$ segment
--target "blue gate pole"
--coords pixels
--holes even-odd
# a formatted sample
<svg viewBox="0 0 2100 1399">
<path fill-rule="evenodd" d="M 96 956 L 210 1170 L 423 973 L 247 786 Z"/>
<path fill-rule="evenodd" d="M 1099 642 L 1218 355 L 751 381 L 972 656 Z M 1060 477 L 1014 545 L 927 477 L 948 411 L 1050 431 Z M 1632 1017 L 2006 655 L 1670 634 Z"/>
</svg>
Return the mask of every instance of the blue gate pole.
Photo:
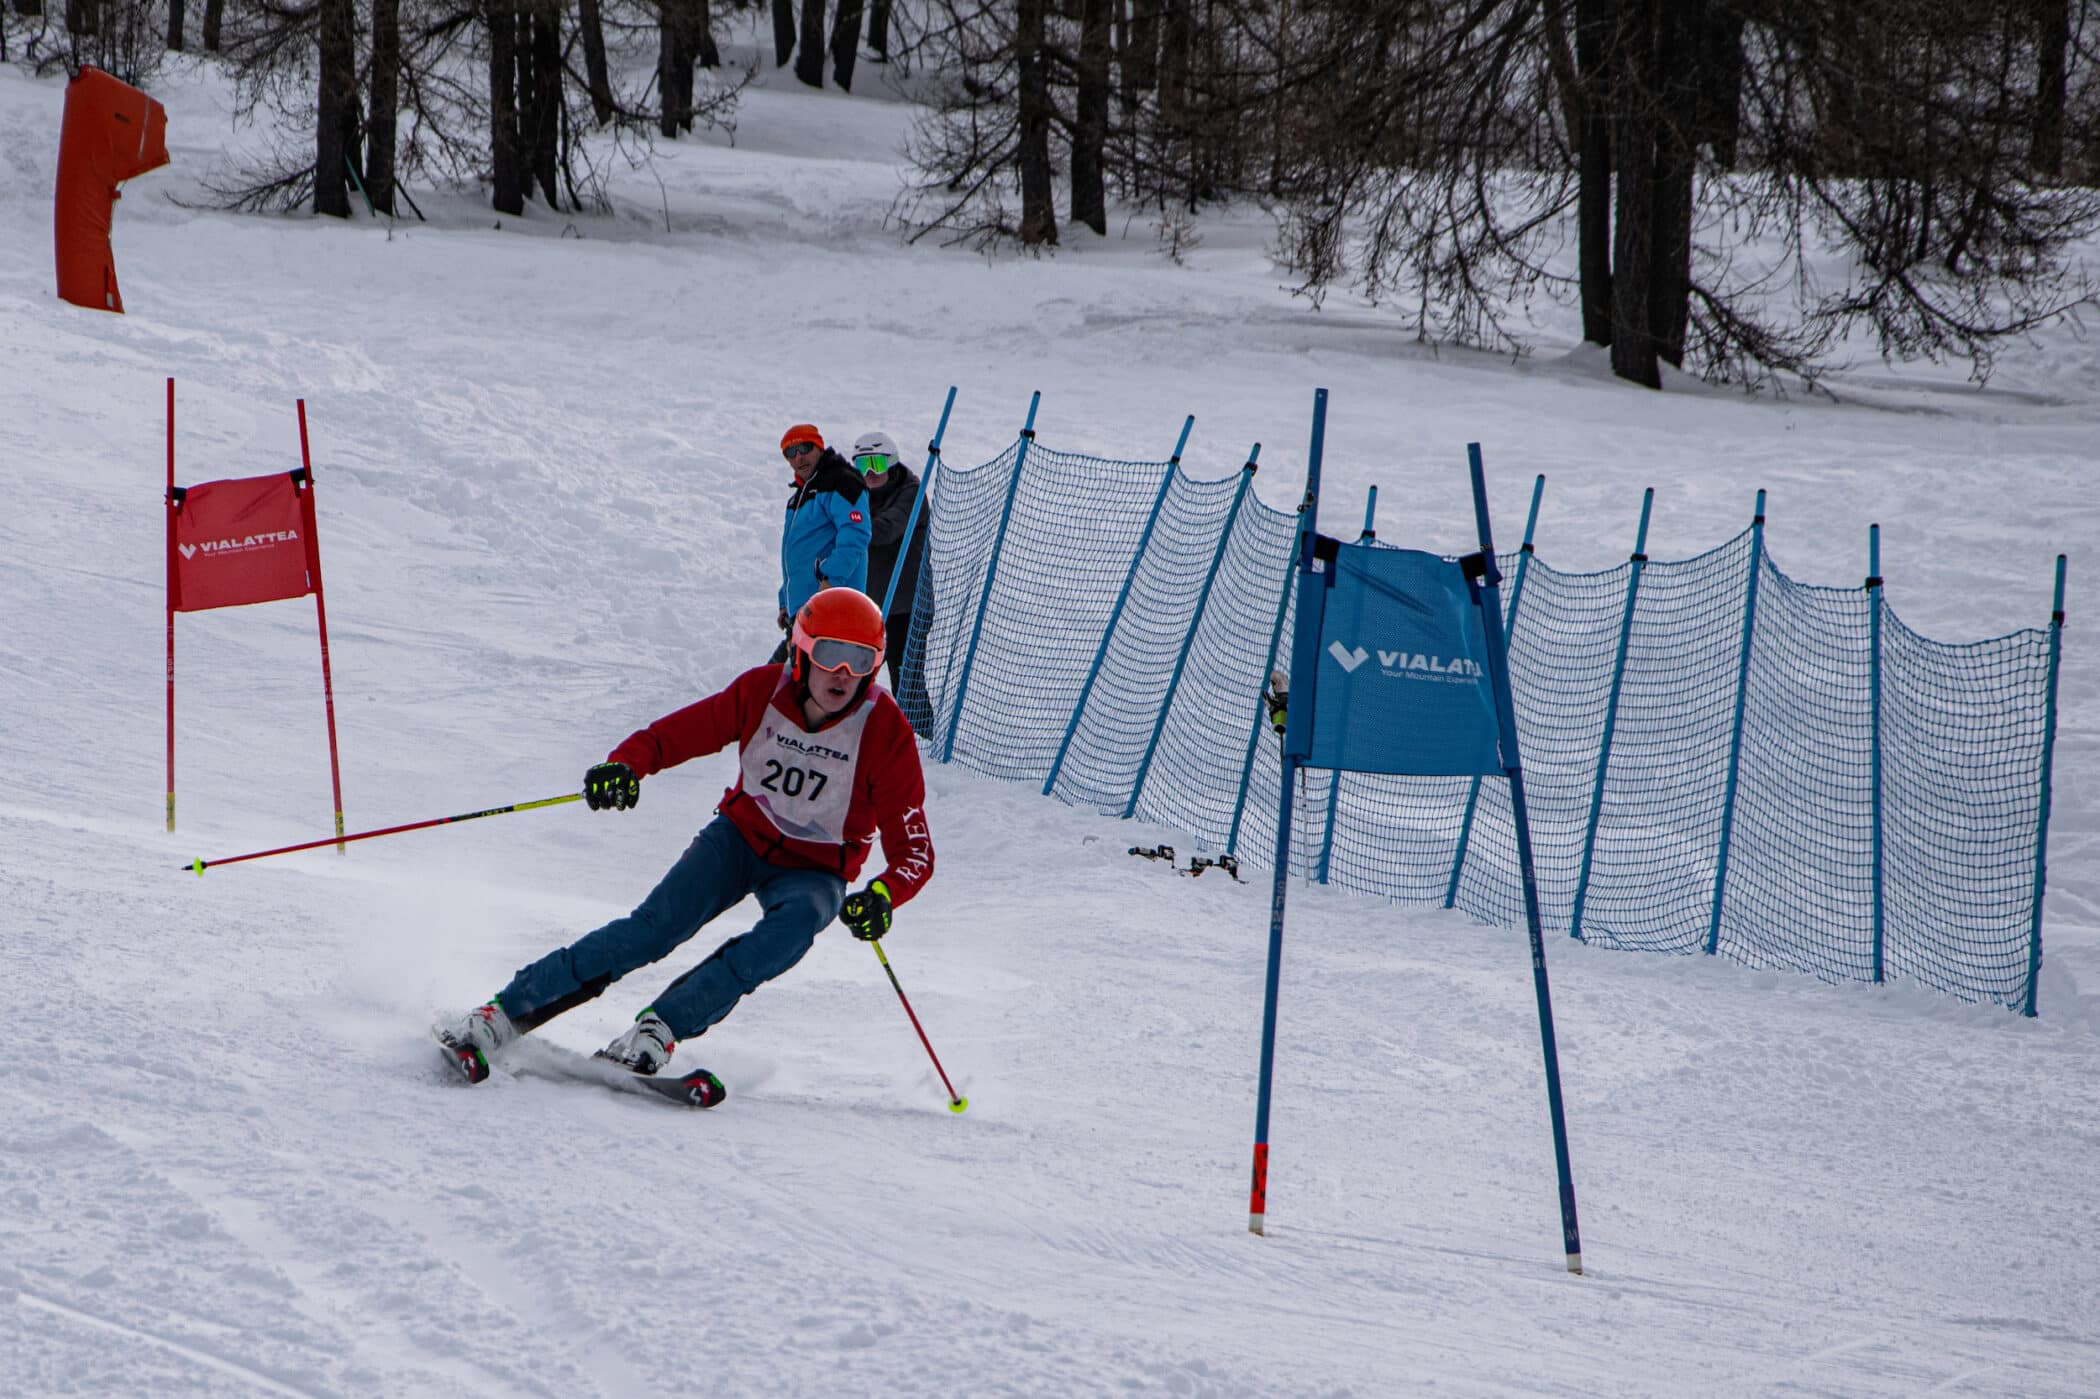
<svg viewBox="0 0 2100 1399">
<path fill-rule="evenodd" d="M 995 585 L 997 568 L 1028 450 L 1034 439 L 1034 424 L 1041 397 L 1040 390 L 1032 394 L 1026 421 L 1020 436 L 1014 469 L 992 552 L 988 561 L 983 590 L 967 649 L 941 757 L 943 763 L 951 761 L 986 611 Z"/>
<path fill-rule="evenodd" d="M 1865 583 L 1869 613 L 1870 643 L 1870 741 L 1872 880 L 1872 983 L 1884 982 L 1885 956 L 1885 897 L 1882 716 L 1882 653 L 1883 579 L 1880 575 L 1880 550 L 1879 525 L 1870 524 L 1870 568 Z"/>
<path fill-rule="evenodd" d="M 2039 970 L 2042 952 L 2041 935 L 2046 869 L 2046 851 L 2052 792 L 2053 752 L 2057 729 L 2058 685 L 2065 598 L 2066 556 L 2059 554 L 2056 560 L 2054 590 L 2050 634 L 2045 726 L 2041 767 L 2027 985 L 2023 1014 L 2035 1017 Z"/>
<path fill-rule="evenodd" d="M 1322 840 L 1322 847 L 1316 874 L 1317 883 L 1328 884 L 1335 821 L 1338 807 L 1339 791 L 1344 774 L 1338 770 L 1332 775 Z M 1368 544 L 1375 540 L 1375 513 L 1378 488 L 1373 484 L 1368 491 L 1364 523 L 1359 543 Z"/>
<path fill-rule="evenodd" d="M 1582 1273 L 1575 1191 L 1573 1184 L 1535 872 L 1499 590 L 1500 574 L 1493 545 L 1484 469 L 1478 442 L 1467 444 L 1482 562 L 1483 629 L 1500 733 L 1502 760 L 1510 785 L 1551 1121 L 1555 1150 L 1566 1265 L 1570 1273 Z"/>
<path fill-rule="evenodd" d="M 1256 1235 L 1264 1234 L 1275 1040 L 1286 895 L 1289 881 L 1292 783 L 1311 732 L 1313 669 L 1310 665 L 1297 681 L 1304 692 L 1298 703 L 1305 706 L 1284 746 L 1278 801 L 1278 821 L 1271 912 L 1250 1203 L 1249 1228 Z M 1290 586 L 1302 582 L 1308 600 L 1314 583 L 1315 525 L 1328 391 L 1316 389 L 1305 498 L 1300 507 L 1297 559 Z M 1301 641 L 1311 626 L 1310 645 L 1317 646 L 1318 619 L 1302 607 L 1295 623 Z M 1302 737 L 1299 746 L 1289 741 L 1289 737 Z"/>
<path fill-rule="evenodd" d="M 1646 545 L 1654 492 L 1651 486 L 1644 495 L 1635 551 L 1631 557 L 1628 585 L 1603 728 L 1570 925 L 1570 937 L 1583 940 L 1583 917 L 1591 874 L 1595 841 L 1598 831 L 1612 745 L 1640 580 L 1647 560 Z"/>
<path fill-rule="evenodd" d="M 1258 696 L 1254 705 L 1255 714 L 1244 750 L 1242 772 L 1234 805 L 1234 813 L 1225 848 L 1225 854 L 1237 855 L 1237 839 L 1242 823 L 1255 755 L 1263 725 L 1268 722 L 1266 703 Z M 1264 663 L 1273 669 L 1281 636 L 1283 620 L 1291 599 L 1294 574 L 1291 564 L 1287 561 Z M 1262 681 L 1266 687 L 1270 677 L 1265 675 Z"/>
<path fill-rule="evenodd" d="M 902 565 L 909 556 L 911 544 L 922 510 L 926 506 L 933 484 L 933 478 L 940 461 L 941 445 L 958 390 L 952 385 L 948 390 L 935 434 L 928 444 L 926 464 L 921 476 L 921 487 L 908 518 L 900 546 L 898 565 L 893 568 L 881 605 L 883 618 L 887 619 L 903 570 Z"/>
<path fill-rule="evenodd" d="M 1508 634 L 1513 639 L 1528 567 L 1534 555 L 1534 533 L 1540 508 L 1546 477 L 1541 474 L 1536 477 L 1509 603 Z M 1455 906 L 1475 817 L 1482 778 L 1476 776 L 1471 779 L 1465 809 L 1443 906 L 1448 909 Z"/>
<path fill-rule="evenodd" d="M 1141 566 L 1167 494 L 1177 474 L 1182 453 L 1193 427 L 1194 415 L 1189 415 L 1186 419 L 1137 545 L 1113 610 L 1105 626 L 1100 644 L 1072 713 L 1055 759 L 1042 786 L 1042 794 L 1049 795 L 1052 791 L 1126 605 L 1137 573 Z"/>
<path fill-rule="evenodd" d="M 1717 853 L 1717 865 L 1708 932 L 1703 951 L 1708 955 L 1716 955 L 1723 910 L 1739 776 L 1750 661 L 1763 556 L 1766 492 L 1761 488 L 1757 493 L 1752 528 L 1752 538 L 1736 684 L 1724 802 Z"/>
<path fill-rule="evenodd" d="M 1126 820 L 1134 813 L 1142 794 L 1159 740 L 1170 712 L 1187 659 L 1201 625 L 1214 582 L 1232 538 L 1247 493 L 1258 468 L 1258 442 L 1245 463 L 1232 505 L 1223 527 L 1155 722 L 1154 728 L 1123 815 Z"/>
</svg>

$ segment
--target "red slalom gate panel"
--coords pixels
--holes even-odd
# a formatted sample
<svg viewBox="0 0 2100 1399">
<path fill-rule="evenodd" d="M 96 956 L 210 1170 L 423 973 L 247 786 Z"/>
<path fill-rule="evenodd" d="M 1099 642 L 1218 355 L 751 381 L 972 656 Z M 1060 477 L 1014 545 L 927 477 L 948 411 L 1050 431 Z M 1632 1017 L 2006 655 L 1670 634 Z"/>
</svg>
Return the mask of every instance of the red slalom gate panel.
<svg viewBox="0 0 2100 1399">
<path fill-rule="evenodd" d="M 311 496 L 301 488 L 301 473 L 278 473 L 267 476 L 202 483 L 180 490 L 172 520 L 171 610 L 189 612 L 299 597 L 313 590 L 311 550 Z"/>
<path fill-rule="evenodd" d="M 109 236 L 119 183 L 167 164 L 165 108 L 146 94 L 93 67 L 84 67 L 67 87 L 57 172 L 54 218 L 58 294 L 62 300 L 83 307 L 123 312 Z"/>
</svg>

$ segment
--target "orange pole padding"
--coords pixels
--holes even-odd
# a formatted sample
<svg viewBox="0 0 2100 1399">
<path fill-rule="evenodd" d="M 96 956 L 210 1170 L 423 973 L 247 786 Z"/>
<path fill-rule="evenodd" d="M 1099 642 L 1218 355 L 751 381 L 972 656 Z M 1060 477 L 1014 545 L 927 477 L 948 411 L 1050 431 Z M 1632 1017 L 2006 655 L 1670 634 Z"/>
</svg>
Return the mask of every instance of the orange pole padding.
<svg viewBox="0 0 2100 1399">
<path fill-rule="evenodd" d="M 165 108 L 144 93 L 93 67 L 83 67 L 66 89 L 57 172 L 54 219 L 58 297 L 81 307 L 123 312 L 110 240 L 113 208 L 120 183 L 168 163 Z"/>
</svg>

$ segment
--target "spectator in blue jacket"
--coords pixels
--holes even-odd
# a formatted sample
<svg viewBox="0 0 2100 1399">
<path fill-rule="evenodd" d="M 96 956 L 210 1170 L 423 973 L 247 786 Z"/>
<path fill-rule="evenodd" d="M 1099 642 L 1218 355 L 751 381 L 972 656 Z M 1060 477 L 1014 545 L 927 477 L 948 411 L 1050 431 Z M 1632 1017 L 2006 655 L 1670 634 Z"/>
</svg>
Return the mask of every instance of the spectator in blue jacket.
<svg viewBox="0 0 2100 1399">
<path fill-rule="evenodd" d="M 848 587 L 865 592 L 871 527 L 865 485 L 859 472 L 844 458 L 826 446 L 817 428 L 806 423 L 790 427 L 781 439 L 781 451 L 793 470 L 796 484 L 787 502 L 781 545 L 782 581 L 778 597 L 778 621 L 784 632 L 807 600 L 826 587 Z"/>
</svg>

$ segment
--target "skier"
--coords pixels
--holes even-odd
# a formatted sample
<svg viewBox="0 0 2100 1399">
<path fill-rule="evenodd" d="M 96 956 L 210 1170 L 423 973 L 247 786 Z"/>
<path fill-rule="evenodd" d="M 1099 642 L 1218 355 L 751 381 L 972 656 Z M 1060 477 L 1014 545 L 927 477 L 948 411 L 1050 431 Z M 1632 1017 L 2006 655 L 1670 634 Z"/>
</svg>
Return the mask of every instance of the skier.
<svg viewBox="0 0 2100 1399">
<path fill-rule="evenodd" d="M 807 601 L 795 618 L 791 664 L 750 669 L 721 691 L 660 719 L 627 738 L 585 776 L 585 797 L 592 810 L 634 807 L 642 778 L 738 743 L 742 770 L 706 826 L 636 910 L 525 967 L 488 1003 L 433 1028 L 452 1062 L 474 1083 L 488 1077 L 490 1058 L 517 1036 L 596 996 L 628 973 L 661 959 L 747 895 L 755 895 L 764 913 L 755 925 L 670 982 L 601 1055 L 645 1076 L 662 1071 L 680 1040 L 698 1035 L 728 1015 L 740 998 L 795 965 L 836 915 L 859 940 L 878 940 L 890 926 L 892 911 L 922 889 L 933 873 L 934 853 L 923 807 L 924 782 L 913 734 L 890 694 L 873 683 L 887 640 L 878 607 L 858 590 L 833 587 Z M 850 897 L 845 893 L 879 831 L 888 866 Z"/>
<path fill-rule="evenodd" d="M 819 430 L 811 424 L 795 424 L 783 434 L 780 447 L 794 474 L 795 485 L 786 505 L 781 546 L 782 572 L 777 621 L 784 633 L 809 598 L 825 587 L 866 588 L 870 529 L 863 479 L 847 460 L 826 446 Z M 770 659 L 775 663 L 787 661 L 790 645 L 785 638 Z"/>
<path fill-rule="evenodd" d="M 921 587 L 927 516 L 923 509 L 907 547 L 903 536 L 920 496 L 921 481 L 902 460 L 893 439 L 884 432 L 865 432 L 853 445 L 852 463 L 866 484 L 871 524 L 867 593 L 881 605 L 895 575 L 895 596 L 890 599 L 884 623 L 889 634 L 898 640 L 886 659 L 891 690 L 915 728 L 923 729 L 930 720 L 930 704 L 921 677 L 915 673 L 907 682 L 900 673 L 905 645 L 910 634 L 915 600 Z"/>
</svg>

